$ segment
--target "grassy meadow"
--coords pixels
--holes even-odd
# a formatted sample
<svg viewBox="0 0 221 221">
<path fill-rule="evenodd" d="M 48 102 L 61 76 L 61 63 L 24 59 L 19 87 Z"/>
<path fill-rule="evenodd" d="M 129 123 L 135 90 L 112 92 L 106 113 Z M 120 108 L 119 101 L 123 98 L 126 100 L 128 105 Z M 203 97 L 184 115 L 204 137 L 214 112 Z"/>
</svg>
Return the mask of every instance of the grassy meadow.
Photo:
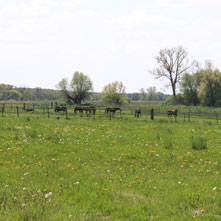
<svg viewBox="0 0 221 221">
<path fill-rule="evenodd" d="M 221 220 L 221 125 L 211 124 L 194 124 L 190 122 L 181 122 L 116 120 L 112 121 L 105 120 L 79 119 L 72 120 L 22 117 L 18 118 L 2 117 L 0 123 L 0 221 L 15 220 L 132 220 L 190 220 L 194 219 L 201 220 Z"/>
</svg>

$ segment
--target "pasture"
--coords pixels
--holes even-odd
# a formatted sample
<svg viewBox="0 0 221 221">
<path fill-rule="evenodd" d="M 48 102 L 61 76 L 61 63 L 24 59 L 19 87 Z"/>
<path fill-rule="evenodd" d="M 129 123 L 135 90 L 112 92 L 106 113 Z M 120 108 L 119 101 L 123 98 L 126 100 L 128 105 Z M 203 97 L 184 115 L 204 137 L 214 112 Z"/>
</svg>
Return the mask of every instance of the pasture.
<svg viewBox="0 0 221 221">
<path fill-rule="evenodd" d="M 61 118 L 65 118 L 65 114 L 59 114 L 60 118 L 34 117 L 30 117 L 31 112 L 19 117 L 0 117 L 0 166 L 1 170 L 0 177 L 0 220 L 146 220 L 150 219 L 157 220 L 221 220 L 221 125 L 209 122 L 204 124 L 171 120 L 167 122 L 163 120 L 154 121 L 136 120 L 95 120 L 91 117 L 84 121 L 78 117 L 67 120 Z M 115 117 L 120 119 L 120 115 Z"/>
</svg>

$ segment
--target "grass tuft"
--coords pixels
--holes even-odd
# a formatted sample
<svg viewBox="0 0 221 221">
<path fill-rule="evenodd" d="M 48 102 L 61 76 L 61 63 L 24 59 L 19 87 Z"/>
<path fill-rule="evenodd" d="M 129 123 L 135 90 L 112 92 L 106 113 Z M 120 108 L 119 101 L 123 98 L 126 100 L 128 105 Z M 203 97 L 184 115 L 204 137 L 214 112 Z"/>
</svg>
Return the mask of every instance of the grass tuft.
<svg viewBox="0 0 221 221">
<path fill-rule="evenodd" d="M 198 150 L 202 150 L 207 149 L 207 140 L 205 138 L 201 137 L 192 137 L 191 140 L 192 145 L 192 149 Z"/>
</svg>

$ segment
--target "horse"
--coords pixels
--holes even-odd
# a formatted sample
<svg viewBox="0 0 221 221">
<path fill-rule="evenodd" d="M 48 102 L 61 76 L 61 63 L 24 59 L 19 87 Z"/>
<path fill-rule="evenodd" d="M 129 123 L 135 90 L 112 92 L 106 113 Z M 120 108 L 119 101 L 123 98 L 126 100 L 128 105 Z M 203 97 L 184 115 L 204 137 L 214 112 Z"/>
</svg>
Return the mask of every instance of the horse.
<svg viewBox="0 0 221 221">
<path fill-rule="evenodd" d="M 61 111 L 66 112 L 67 111 L 67 107 L 63 106 L 57 106 L 56 108 L 55 106 L 54 112 L 60 112 Z"/>
<path fill-rule="evenodd" d="M 74 112 L 76 115 L 77 112 L 82 113 L 83 113 L 84 110 L 86 113 L 87 115 L 87 113 L 91 114 L 92 111 L 93 115 L 95 115 L 96 109 L 96 107 L 91 105 L 92 106 L 77 106 L 74 108 Z"/>
<path fill-rule="evenodd" d="M 140 116 L 141 118 L 141 112 L 140 108 L 137 108 L 135 111 L 135 117 L 139 118 Z"/>
<path fill-rule="evenodd" d="M 34 108 L 26 108 L 25 111 L 30 112 L 34 111 Z"/>
<path fill-rule="evenodd" d="M 177 115 L 177 109 L 175 110 L 169 110 L 167 111 L 168 117 L 169 118 L 170 116 L 170 119 L 173 114 L 176 119 Z"/>
<path fill-rule="evenodd" d="M 121 114 L 122 110 L 120 108 L 114 107 L 108 107 L 106 108 L 105 109 L 105 114 L 107 115 L 113 113 L 114 115 L 116 111 L 120 111 Z"/>
</svg>

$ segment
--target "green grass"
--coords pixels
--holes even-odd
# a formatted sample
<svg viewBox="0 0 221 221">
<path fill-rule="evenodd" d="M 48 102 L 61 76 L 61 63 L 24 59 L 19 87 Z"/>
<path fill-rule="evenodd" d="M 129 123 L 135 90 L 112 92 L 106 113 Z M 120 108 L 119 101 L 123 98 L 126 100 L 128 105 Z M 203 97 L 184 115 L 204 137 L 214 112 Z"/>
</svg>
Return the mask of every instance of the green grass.
<svg viewBox="0 0 221 221">
<path fill-rule="evenodd" d="M 72 120 L 39 118 L 11 118 L 5 117 L 0 119 L 0 220 L 132 220 L 191 220 L 195 218 L 199 220 L 221 220 L 221 214 L 221 127 L 217 125 L 174 122 L 158 121 L 153 122 L 121 120 L 110 121 L 89 119 L 85 120 L 76 119 Z M 205 139 L 207 148 L 194 149 L 192 137 Z"/>
</svg>

